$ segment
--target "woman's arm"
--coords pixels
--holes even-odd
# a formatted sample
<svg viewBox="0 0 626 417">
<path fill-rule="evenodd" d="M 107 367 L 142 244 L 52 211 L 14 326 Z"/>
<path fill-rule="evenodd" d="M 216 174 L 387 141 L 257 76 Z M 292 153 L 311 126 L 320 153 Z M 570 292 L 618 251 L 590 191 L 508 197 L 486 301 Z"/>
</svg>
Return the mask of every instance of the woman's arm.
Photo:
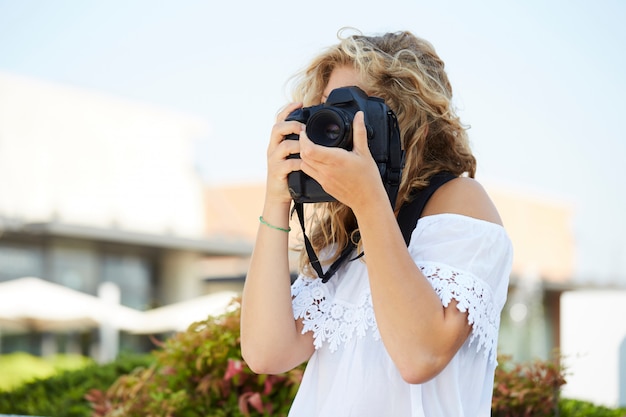
<svg viewBox="0 0 626 417">
<path fill-rule="evenodd" d="M 422 383 L 436 376 L 449 362 L 471 333 L 466 314 L 459 311 L 454 301 L 444 308 L 440 299 L 429 282 L 411 258 L 390 205 L 377 168 L 369 152 L 362 116 L 358 113 L 354 122 L 354 148 L 352 152 L 316 146 L 301 134 L 302 170 L 314 178 L 335 198 L 351 207 L 357 219 L 364 249 L 377 325 L 386 348 L 403 377 L 408 383 Z M 478 183 L 470 179 L 460 178 L 445 184 L 434 194 L 425 209 L 425 215 L 445 212 L 463 214 L 498 223 L 499 219 L 492 204 Z"/>
<path fill-rule="evenodd" d="M 370 280 L 373 304 L 380 333 L 386 347 L 405 380 L 411 383 L 422 383 L 434 377 L 447 365 L 463 344 L 471 332 L 466 313 L 458 310 L 456 301 L 452 301 L 447 307 L 443 307 L 441 300 L 409 254 L 392 212 L 372 203 L 360 208 L 355 213 L 359 222 Z M 444 185 L 435 193 L 425 208 L 424 214 L 455 213 L 474 217 L 496 223 L 500 222 L 497 212 L 478 183 L 469 178 L 458 178 Z"/>
<path fill-rule="evenodd" d="M 302 324 L 294 319 L 290 286 L 290 275 L 288 257 L 288 233 L 260 223 L 250 266 L 243 289 L 241 316 L 241 345 L 243 358 L 253 371 L 260 373 L 280 373 L 285 372 L 307 360 L 314 350 L 311 333 L 301 334 Z M 289 227 L 289 211 L 291 199 L 287 187 L 287 173 L 299 169 L 300 159 L 287 159 L 288 155 L 300 152 L 298 141 L 283 139 L 285 135 L 300 132 L 302 126 L 296 122 L 284 122 L 285 116 L 299 105 L 289 106 L 280 114 L 272 131 L 268 148 L 268 169 L 266 198 L 262 216 L 266 222 L 277 227 L 284 228 Z"/>
</svg>

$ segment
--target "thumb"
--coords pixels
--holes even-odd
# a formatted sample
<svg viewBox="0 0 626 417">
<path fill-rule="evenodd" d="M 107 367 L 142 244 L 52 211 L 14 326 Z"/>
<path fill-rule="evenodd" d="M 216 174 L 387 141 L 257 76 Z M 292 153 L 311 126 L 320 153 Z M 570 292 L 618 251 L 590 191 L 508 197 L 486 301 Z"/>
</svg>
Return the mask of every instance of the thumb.
<svg viewBox="0 0 626 417">
<path fill-rule="evenodd" d="M 364 121 L 364 115 L 363 111 L 358 111 L 355 115 L 353 122 L 353 149 L 358 153 L 369 153 L 369 149 L 367 137 L 367 132 Z"/>
</svg>

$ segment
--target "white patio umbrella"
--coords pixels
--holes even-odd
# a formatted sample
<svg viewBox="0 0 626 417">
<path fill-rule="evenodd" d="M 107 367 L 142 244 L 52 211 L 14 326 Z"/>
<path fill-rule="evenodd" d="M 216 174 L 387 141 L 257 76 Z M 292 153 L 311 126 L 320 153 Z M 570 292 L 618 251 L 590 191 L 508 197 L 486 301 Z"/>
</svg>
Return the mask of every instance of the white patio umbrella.
<svg viewBox="0 0 626 417">
<path fill-rule="evenodd" d="M 204 320 L 211 316 L 216 316 L 226 312 L 234 298 L 239 294 L 230 290 L 201 296 L 192 299 L 160 307 L 143 312 L 143 325 L 138 329 L 132 332 L 138 334 L 153 334 L 170 332 L 175 331 L 184 331 L 188 326 L 194 322 Z"/>
<path fill-rule="evenodd" d="M 140 311 L 117 304 L 108 303 L 95 296 L 84 293 L 36 277 L 25 277 L 0 283 L 0 328 L 15 329 L 19 327 L 27 330 L 46 331 L 77 330 L 98 327 L 104 324 L 114 327 L 120 330 L 133 331 L 140 325 L 142 317 Z"/>
</svg>

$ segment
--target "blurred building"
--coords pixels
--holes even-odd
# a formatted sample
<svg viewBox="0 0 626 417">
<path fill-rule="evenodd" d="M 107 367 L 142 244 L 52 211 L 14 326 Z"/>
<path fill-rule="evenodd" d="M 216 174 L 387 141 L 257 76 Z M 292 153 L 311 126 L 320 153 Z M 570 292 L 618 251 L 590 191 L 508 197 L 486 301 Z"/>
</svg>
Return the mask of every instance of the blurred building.
<svg viewBox="0 0 626 417">
<path fill-rule="evenodd" d="M 121 288 L 121 304 L 141 310 L 189 299 L 206 293 L 202 263 L 205 258 L 216 256 L 246 257 L 251 253 L 251 240 L 230 234 L 207 234 L 204 186 L 194 166 L 193 151 L 194 140 L 206 135 L 209 127 L 202 120 L 119 98 L 7 74 L 0 73 L 0 282 L 31 275 L 94 295 L 102 282 L 113 282 Z M 17 349 L 32 350 L 29 340 L 4 334 L 2 347 L 5 351 Z"/>
<path fill-rule="evenodd" d="M 554 350 L 560 346 L 560 300 L 562 292 L 576 288 L 573 278 L 575 270 L 576 250 L 573 226 L 574 209 L 568 203 L 543 196 L 499 186 L 486 186 L 501 215 L 505 227 L 513 243 L 514 257 L 508 299 L 502 315 L 502 328 L 500 338 L 500 350 L 512 355 L 517 360 L 546 359 L 551 357 Z"/>
</svg>

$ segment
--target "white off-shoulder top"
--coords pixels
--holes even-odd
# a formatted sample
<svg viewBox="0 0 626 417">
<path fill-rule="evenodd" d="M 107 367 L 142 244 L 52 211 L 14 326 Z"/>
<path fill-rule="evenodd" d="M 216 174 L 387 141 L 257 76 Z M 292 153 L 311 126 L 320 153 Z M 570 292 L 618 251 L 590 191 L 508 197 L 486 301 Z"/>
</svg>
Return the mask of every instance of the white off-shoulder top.
<svg viewBox="0 0 626 417">
<path fill-rule="evenodd" d="M 504 228 L 496 224 L 456 214 L 439 214 L 421 218 L 412 234 L 409 251 L 415 262 L 429 281 L 446 307 L 452 299 L 457 301 L 459 310 L 468 312 L 468 320 L 473 328 L 469 338 L 442 372 L 426 383 L 413 385 L 404 381 L 383 345 L 374 316 L 366 265 L 362 260 L 345 263 L 330 281 L 324 285 L 321 280 L 300 276 L 292 286 L 294 319 L 303 319 L 305 332 L 313 332 L 315 351 L 307 365 L 301 385 L 290 411 L 291 417 L 490 417 L 500 316 L 506 298 L 513 253 L 511 242 Z"/>
</svg>

